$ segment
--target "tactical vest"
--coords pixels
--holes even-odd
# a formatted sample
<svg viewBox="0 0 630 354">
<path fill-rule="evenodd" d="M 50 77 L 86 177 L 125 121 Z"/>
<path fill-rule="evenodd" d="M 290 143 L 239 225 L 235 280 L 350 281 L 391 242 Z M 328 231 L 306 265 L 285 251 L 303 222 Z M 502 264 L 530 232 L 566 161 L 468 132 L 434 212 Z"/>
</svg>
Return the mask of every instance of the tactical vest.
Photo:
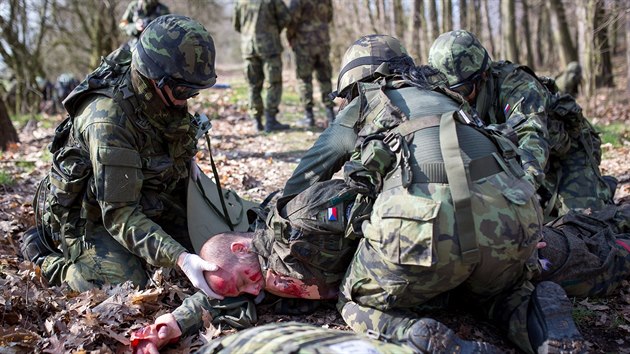
<svg viewBox="0 0 630 354">
<path fill-rule="evenodd" d="M 503 171 L 510 173 L 518 178 L 524 175 L 515 145 L 500 134 L 482 129 L 473 124 L 473 117 L 464 110 L 451 107 L 434 112 L 427 112 L 421 104 L 413 117 L 408 117 L 394 104 L 385 92 L 393 87 L 387 83 L 391 80 L 381 80 L 371 83 L 359 83 L 359 94 L 362 101 L 360 117 L 358 122 L 359 136 L 356 154 L 352 157 L 361 163 L 354 163 L 355 169 L 347 178 L 353 178 L 361 173 L 356 172 L 362 168 L 372 173 L 372 181 L 379 183 L 373 187 L 378 191 L 402 186 L 406 189 L 413 183 L 448 183 L 451 190 L 460 242 L 464 262 L 473 263 L 479 261 L 479 256 L 470 200 L 470 185 L 471 181 Z M 431 95 L 436 95 L 434 91 L 419 90 L 409 95 L 409 99 L 422 99 Z M 412 158 L 410 146 L 412 142 L 417 145 Z M 436 91 L 442 94 L 447 94 L 444 89 L 436 87 Z M 460 97 L 459 106 L 466 108 L 464 102 Z M 464 161 L 463 157 L 472 157 Z M 452 99 L 459 97 L 450 95 Z"/>
<path fill-rule="evenodd" d="M 345 238 L 349 212 L 358 193 L 356 189 L 347 185 L 341 180 L 330 180 L 317 183 L 295 196 L 287 196 L 280 198 L 272 210 L 268 208 L 259 210 L 259 221 L 265 219 L 264 225 L 258 224 L 253 242 L 254 252 L 260 255 L 262 268 L 271 269 L 280 274 L 303 280 L 314 279 L 323 280 L 328 284 L 337 284 L 342 278 L 355 251 L 359 239 Z"/>
<path fill-rule="evenodd" d="M 101 95 L 112 98 L 123 110 L 128 117 L 136 117 L 133 93 L 128 73 L 131 61 L 131 52 L 119 50 L 102 59 L 100 66 L 73 90 L 63 102 L 68 114 L 63 122 L 56 128 L 54 137 L 48 148 L 53 155 L 53 164 L 50 172 L 40 183 L 33 202 L 37 227 L 41 230 L 41 234 L 52 240 L 55 246 L 60 245 L 65 257 L 69 261 L 69 252 L 66 245 L 66 238 L 76 238 L 84 235 L 86 216 L 83 200 L 89 179 L 92 175 L 92 168 L 87 149 L 78 137 L 73 135 L 73 121 L 78 108 L 85 98 L 92 95 Z M 71 252 L 77 256 L 79 252 Z"/>
</svg>

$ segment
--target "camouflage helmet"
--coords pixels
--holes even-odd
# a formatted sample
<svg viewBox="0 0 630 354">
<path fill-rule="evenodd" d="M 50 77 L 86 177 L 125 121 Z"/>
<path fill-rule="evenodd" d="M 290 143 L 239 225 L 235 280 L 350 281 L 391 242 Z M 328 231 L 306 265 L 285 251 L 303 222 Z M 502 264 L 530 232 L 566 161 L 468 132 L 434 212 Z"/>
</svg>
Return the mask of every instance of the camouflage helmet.
<svg viewBox="0 0 630 354">
<path fill-rule="evenodd" d="M 374 73 L 378 71 L 382 64 L 394 58 L 408 55 L 406 50 L 398 39 L 387 35 L 371 34 L 360 38 L 351 45 L 346 51 L 343 57 L 337 85 L 337 95 L 342 96 L 345 92 L 352 84 L 371 77 Z"/>
<path fill-rule="evenodd" d="M 444 73 L 446 76 L 450 87 L 455 88 L 468 82 L 476 81 L 490 66 L 490 60 L 488 52 L 471 32 L 464 30 L 457 30 L 442 34 L 434 41 L 430 49 L 428 60 L 429 64 Z"/>
<path fill-rule="evenodd" d="M 174 86 L 183 86 L 198 89 L 208 88 L 215 84 L 216 80 L 215 63 L 215 49 L 213 39 L 206 29 L 199 23 L 187 17 L 178 15 L 165 15 L 157 18 L 150 23 L 142 33 L 132 53 L 132 65 L 143 76 L 157 81 L 160 88 L 167 84 Z"/>
</svg>

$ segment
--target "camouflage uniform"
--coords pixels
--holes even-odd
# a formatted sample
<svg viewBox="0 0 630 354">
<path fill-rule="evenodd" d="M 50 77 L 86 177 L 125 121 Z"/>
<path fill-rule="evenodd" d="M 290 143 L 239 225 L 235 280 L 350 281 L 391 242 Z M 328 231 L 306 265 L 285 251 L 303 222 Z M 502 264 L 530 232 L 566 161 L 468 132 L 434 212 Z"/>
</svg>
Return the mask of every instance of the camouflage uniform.
<svg viewBox="0 0 630 354">
<path fill-rule="evenodd" d="M 251 116 L 260 118 L 264 112 L 270 117 L 275 117 L 277 113 L 282 94 L 282 65 L 281 54 L 283 50 L 280 37 L 281 32 L 291 21 L 288 9 L 282 0 L 238 0 L 235 5 L 233 20 L 234 29 L 241 34 L 241 54 L 247 63 L 245 73 L 249 86 L 249 107 Z M 266 97 L 264 106 L 261 94 L 265 77 L 268 82 Z"/>
<path fill-rule="evenodd" d="M 411 354 L 415 352 L 409 347 L 383 342 L 347 331 L 335 330 L 297 322 L 289 322 L 285 323 L 275 323 L 253 328 L 224 337 L 218 338 L 199 348 L 198 353 L 208 354 L 213 353 L 219 354 L 238 353 L 275 353 L 308 354 L 343 353 L 402 354 Z"/>
<path fill-rule="evenodd" d="M 532 281 L 542 281 L 549 280 L 560 284 L 570 296 L 588 297 L 607 296 L 613 293 L 630 274 L 630 204 L 625 204 L 618 206 L 612 205 L 588 215 L 572 211 L 565 215 L 543 226 L 543 239 L 548 245 L 538 251 L 542 268 L 542 273 Z"/>
<path fill-rule="evenodd" d="M 600 208 L 611 202 L 613 193 L 602 179 L 599 169 L 600 158 L 599 139 L 596 133 L 579 111 L 574 121 L 562 120 L 551 114 L 552 96 L 529 69 L 505 61 L 495 62 L 491 61 L 486 51 L 470 32 L 459 30 L 442 34 L 432 45 L 429 56 L 429 63 L 442 71 L 448 78 L 451 87 L 477 80 L 478 90 L 474 104 L 479 116 L 487 124 L 500 130 L 507 127 L 516 133 L 521 151 L 522 164 L 530 178 L 542 197 L 542 203 L 546 205 L 545 215 L 562 215 L 572 209 Z M 480 75 L 485 72 L 489 77 L 483 81 Z"/>
<path fill-rule="evenodd" d="M 559 92 L 564 93 L 570 94 L 572 96 L 577 96 L 579 87 L 582 81 L 582 69 L 578 62 L 570 62 L 567 67 L 562 73 L 555 77 L 555 84 L 557 85 Z"/>
<path fill-rule="evenodd" d="M 156 18 L 170 13 L 169 8 L 165 5 L 156 0 L 136 0 L 129 3 L 121 19 L 119 26 L 129 37 L 138 38 L 141 33 L 136 27 L 136 22 L 139 20 L 143 20 L 145 28 L 152 21 Z M 143 5 L 139 3 L 143 1 Z"/>
<path fill-rule="evenodd" d="M 330 44 L 329 25 L 333 18 L 333 11 L 332 0 L 291 0 L 289 7 L 291 18 L 291 24 L 287 29 L 287 37 L 295 54 L 299 84 L 300 100 L 307 113 L 312 115 L 313 103 L 312 74 L 314 70 L 320 86 L 321 94 L 321 100 L 327 108 L 332 108 L 334 104 L 328 95 L 332 92 L 332 67 L 329 59 L 330 51 Z"/>
<path fill-rule="evenodd" d="M 57 131 L 67 131 L 69 136 L 53 140 L 53 167 L 43 187 L 49 189 L 45 215 L 41 221 L 41 230 L 56 241 L 63 253 L 55 252 L 43 258 L 42 271 L 52 284 L 69 283 L 72 289 L 82 291 L 107 283 L 117 284 L 129 280 L 142 287 L 147 279 L 144 269 L 145 262 L 155 266 L 174 267 L 180 254 L 192 248 L 187 232 L 185 195 L 190 163 L 196 151 L 196 128 L 186 107 L 167 105 L 157 94 L 155 86 L 150 80 L 161 77 L 158 90 L 162 81 L 176 80 L 181 85 L 196 89 L 212 86 L 216 80 L 214 69 L 214 45 L 210 36 L 198 23 L 182 16 L 165 16 L 149 25 L 157 29 L 144 32 L 133 54 L 122 51 L 104 61 L 99 68 L 77 87 L 64 103 L 70 116 Z M 109 65 L 112 57 L 129 58 L 115 65 Z M 168 49 L 168 57 L 158 57 L 164 48 Z M 167 31 L 174 35 L 166 38 L 158 31 Z M 196 59 L 190 56 L 191 50 L 197 54 Z"/>
</svg>

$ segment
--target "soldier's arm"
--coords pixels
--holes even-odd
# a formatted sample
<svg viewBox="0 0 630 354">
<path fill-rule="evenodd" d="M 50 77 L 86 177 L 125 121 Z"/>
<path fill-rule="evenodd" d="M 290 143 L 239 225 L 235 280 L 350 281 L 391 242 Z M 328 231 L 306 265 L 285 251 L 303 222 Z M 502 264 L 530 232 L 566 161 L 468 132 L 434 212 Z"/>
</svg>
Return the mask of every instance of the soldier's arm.
<svg viewBox="0 0 630 354">
<path fill-rule="evenodd" d="M 354 128 L 359 112 L 359 100 L 355 99 L 344 109 L 340 112 L 335 120 L 319 137 L 315 143 L 305 154 L 284 187 L 283 195 L 290 195 L 297 194 L 319 181 L 329 180 L 349 159 L 354 150 L 354 146 L 357 139 L 357 134 Z"/>
<path fill-rule="evenodd" d="M 544 178 L 545 167 L 550 153 L 547 112 L 547 94 L 544 88 L 537 80 L 521 70 L 517 71 L 506 78 L 502 85 L 499 99 L 500 107 L 504 113 L 507 125 L 516 132 L 519 142 L 519 147 L 523 152 L 521 156 L 523 166 L 527 174 L 531 177 L 537 188 Z"/>
<path fill-rule="evenodd" d="M 89 150 L 96 188 L 93 192 L 101 210 L 102 223 L 112 237 L 131 252 L 153 265 L 159 266 L 174 267 L 179 256 L 187 250 L 144 214 L 140 202 L 143 179 L 141 158 L 135 147 L 135 138 L 127 127 L 105 121 L 99 121 L 88 125 L 81 130 L 81 136 Z M 116 113 L 106 111 L 108 106 L 98 105 L 104 100 L 97 100 L 82 113 L 91 117 L 87 121 L 94 122 L 99 114 L 107 115 Z"/>
</svg>

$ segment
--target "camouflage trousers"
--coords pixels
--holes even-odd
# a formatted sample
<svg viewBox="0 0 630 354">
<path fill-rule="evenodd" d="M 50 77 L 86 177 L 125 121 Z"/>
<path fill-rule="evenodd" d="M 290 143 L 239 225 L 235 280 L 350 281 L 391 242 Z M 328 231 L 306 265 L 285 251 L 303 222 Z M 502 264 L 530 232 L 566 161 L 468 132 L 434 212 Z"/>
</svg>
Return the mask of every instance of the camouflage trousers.
<svg viewBox="0 0 630 354">
<path fill-rule="evenodd" d="M 630 203 L 621 206 L 611 205 L 588 215 L 573 211 L 549 223 L 543 227 L 543 239 L 548 245 L 538 251 L 540 258 L 544 260 L 546 267 L 535 281 L 552 281 L 561 285 L 569 296 L 589 297 L 610 295 L 618 288 L 620 284 L 630 276 Z"/>
<path fill-rule="evenodd" d="M 85 229 L 85 235 L 81 237 L 66 237 L 67 251 L 67 259 L 62 253 L 54 253 L 46 257 L 41 267 L 43 274 L 51 285 L 59 285 L 65 282 L 74 290 L 81 292 L 108 284 L 120 284 L 130 280 L 137 286 L 145 287 L 149 278 L 145 269 L 145 261 L 130 252 L 112 237 L 102 225 L 95 225 L 88 222 Z M 164 220 L 160 223 L 167 232 L 178 242 L 191 251 L 192 247 L 188 234 L 186 224 L 181 223 L 181 217 L 173 218 L 174 213 L 167 213 L 169 221 Z"/>
<path fill-rule="evenodd" d="M 245 70 L 245 74 L 249 87 L 249 112 L 251 116 L 256 116 L 261 117 L 265 110 L 274 116 L 279 112 L 278 107 L 280 103 L 282 94 L 282 62 L 280 54 L 265 57 L 255 56 L 245 58 L 247 64 Z M 265 79 L 267 80 L 266 95 L 264 104 L 263 105 L 262 92 L 263 86 Z"/>
<path fill-rule="evenodd" d="M 552 154 L 549 160 L 545 179 L 543 185 L 550 195 L 550 200 L 545 210 L 545 215 L 549 222 L 553 217 L 565 215 L 571 210 L 583 210 L 591 208 L 595 210 L 601 209 L 607 204 L 612 204 L 614 191 L 611 191 L 607 184 L 602 178 L 599 166 L 601 160 L 600 141 L 592 127 L 588 125 L 582 129 L 581 134 L 570 141 L 571 146 L 566 154 L 559 156 Z"/>
<path fill-rule="evenodd" d="M 467 301 L 471 301 L 471 308 L 483 311 L 485 316 L 508 330 L 508 337 L 525 351 L 531 351 L 526 327 L 527 309 L 533 286 L 527 279 L 532 276 L 530 270 L 536 269 L 535 249 L 540 236 L 541 212 L 532 187 L 523 179 L 515 179 L 502 172 L 471 183 L 471 203 L 480 259 L 478 263 L 465 263 L 462 258 L 449 186 L 444 184 L 412 184 L 407 191 L 399 187 L 382 192 L 375 202 L 370 221 L 363 226 L 364 236 L 342 283 L 338 307 L 347 323 L 356 331 L 364 332 L 370 330 L 400 341 L 405 329 L 422 316 L 416 315 L 428 301 L 451 291 L 462 294 Z"/>
<path fill-rule="evenodd" d="M 299 47 L 294 47 L 295 58 L 297 68 L 298 86 L 300 97 L 300 102 L 305 109 L 309 109 L 314 107 L 313 94 L 313 72 L 315 72 L 315 79 L 319 82 L 321 94 L 321 101 L 327 107 L 333 107 L 334 104 L 328 95 L 332 92 L 332 66 L 329 59 L 330 51 L 330 46 L 322 45 L 320 46 L 307 48 Z"/>
</svg>

